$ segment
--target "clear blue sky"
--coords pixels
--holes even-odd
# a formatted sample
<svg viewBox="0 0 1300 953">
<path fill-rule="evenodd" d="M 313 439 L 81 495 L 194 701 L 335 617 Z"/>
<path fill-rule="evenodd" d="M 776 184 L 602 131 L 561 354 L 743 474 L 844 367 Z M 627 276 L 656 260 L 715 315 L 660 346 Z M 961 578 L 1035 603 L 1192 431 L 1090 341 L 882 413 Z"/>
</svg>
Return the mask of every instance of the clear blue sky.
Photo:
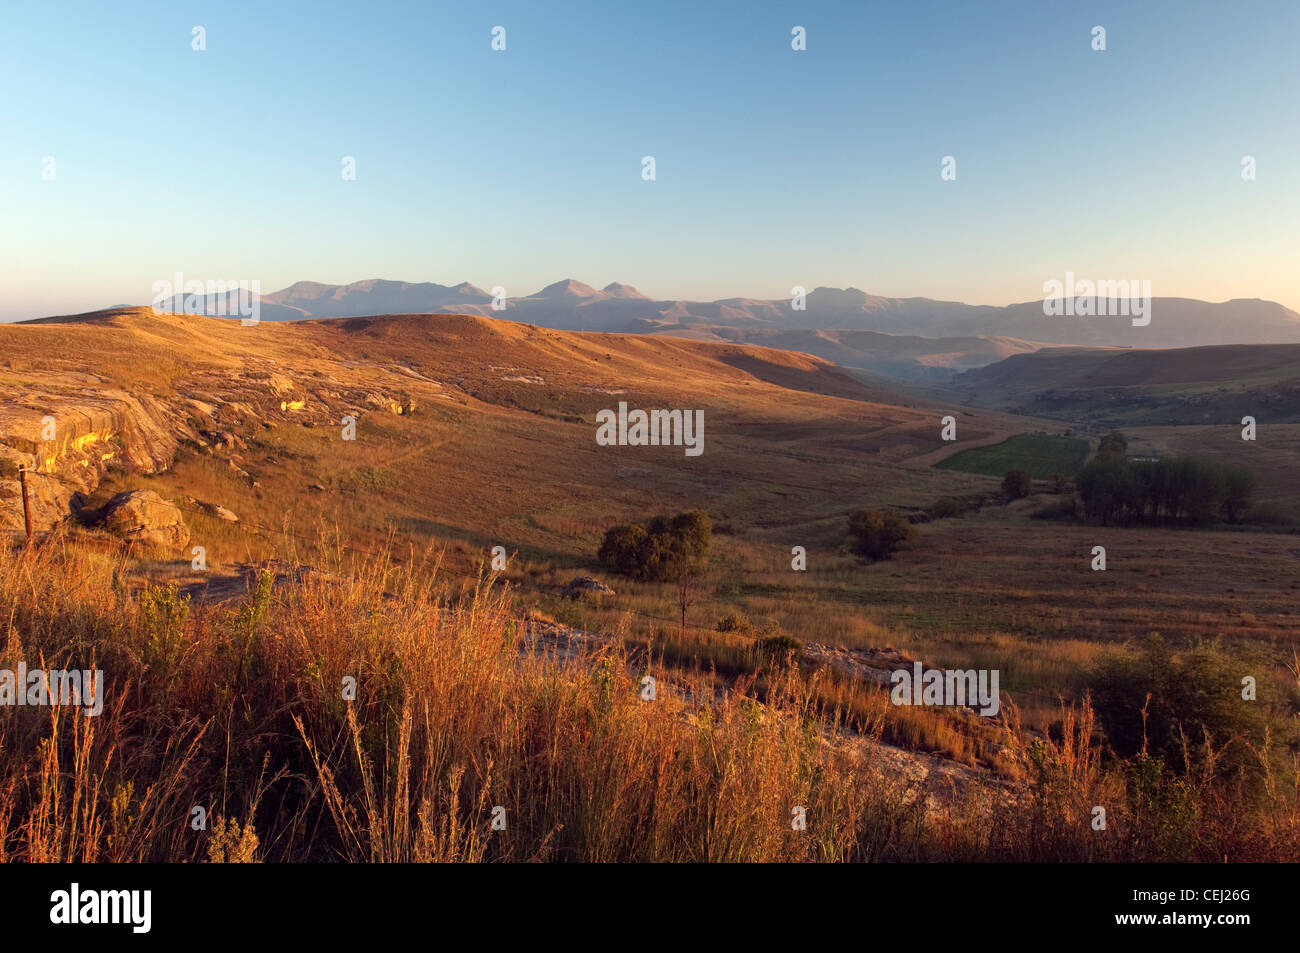
<svg viewBox="0 0 1300 953">
<path fill-rule="evenodd" d="M 268 292 L 300 279 L 339 283 L 373 277 L 504 286 L 516 296 L 563 277 L 631 283 L 655 297 L 787 296 L 792 285 L 853 285 L 877 294 L 930 296 L 996 304 L 1042 297 L 1042 283 L 1071 269 L 1082 277 L 1151 279 L 1155 295 L 1272 298 L 1300 311 L 1300 2 L 840 2 L 126 3 L 5 4 L 0 57 L 0 320 L 150 300 L 153 281 L 179 271 L 194 279 L 258 279 Z M 1242 182 L 1241 156 L 1256 156 L 1258 181 Z M 957 181 L 940 180 L 940 158 L 956 156 Z M 792 26 L 807 28 L 807 52 L 791 51 Z M 658 181 L 641 180 L 641 156 L 655 156 Z M 1107 28 L 1107 52 L 1090 49 L 1092 26 Z M 356 156 L 357 181 L 342 181 L 340 159 Z M 490 49 L 493 26 L 506 27 L 506 52 Z M 206 52 L 190 49 L 193 26 L 206 28 Z M 55 157 L 56 179 L 41 179 L 43 156 Z"/>
</svg>

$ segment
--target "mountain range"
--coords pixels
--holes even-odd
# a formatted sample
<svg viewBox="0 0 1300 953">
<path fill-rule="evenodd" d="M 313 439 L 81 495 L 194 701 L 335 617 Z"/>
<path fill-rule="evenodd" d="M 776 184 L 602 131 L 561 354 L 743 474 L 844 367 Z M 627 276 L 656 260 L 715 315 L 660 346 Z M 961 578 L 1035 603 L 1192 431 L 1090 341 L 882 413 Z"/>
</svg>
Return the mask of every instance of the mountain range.
<svg viewBox="0 0 1300 953">
<path fill-rule="evenodd" d="M 1128 316 L 1045 315 L 1041 300 L 1001 306 L 975 305 L 920 297 L 894 298 L 872 295 L 857 289 L 813 288 L 798 309 L 790 299 L 727 298 L 709 302 L 650 298 L 631 286 L 615 282 L 598 289 L 574 279 L 560 280 L 526 296 L 504 297 L 505 309 L 495 310 L 493 293 L 467 282 L 451 285 L 372 279 L 339 286 L 303 281 L 261 297 L 260 320 L 277 321 L 415 313 L 465 313 L 563 330 L 651 334 L 755 344 L 805 352 L 851 367 L 912 379 L 938 379 L 1048 345 L 1159 348 L 1236 344 L 1300 343 L 1300 314 L 1263 299 L 1235 299 L 1219 303 L 1176 297 L 1152 298 L 1149 325 L 1136 328 Z M 216 300 L 201 298 L 200 310 L 215 312 Z M 169 300 L 169 310 L 186 311 Z"/>
</svg>

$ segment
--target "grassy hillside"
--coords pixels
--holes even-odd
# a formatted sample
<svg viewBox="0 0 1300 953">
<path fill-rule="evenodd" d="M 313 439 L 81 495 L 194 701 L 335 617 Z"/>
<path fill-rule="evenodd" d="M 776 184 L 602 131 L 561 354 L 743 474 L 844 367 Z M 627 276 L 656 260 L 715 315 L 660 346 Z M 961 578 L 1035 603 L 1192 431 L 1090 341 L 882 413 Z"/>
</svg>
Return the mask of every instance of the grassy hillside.
<svg viewBox="0 0 1300 953">
<path fill-rule="evenodd" d="M 1230 807 L 1263 811 L 1245 835 L 1207 826 L 1177 848 L 1140 825 L 1100 847 L 1055 806 L 1030 819 L 996 816 L 1006 784 L 1027 798 L 1044 789 L 1026 752 L 1058 743 L 1065 717 L 1089 740 L 1082 764 L 1058 764 L 1079 796 L 1122 799 L 1123 753 L 1091 719 L 1089 699 L 1158 632 L 1172 668 L 1212 650 L 1257 673 L 1271 718 L 1294 721 L 1294 603 L 1300 580 L 1293 534 L 1094 527 L 1033 519 L 1040 500 L 996 501 L 951 520 L 926 516 L 938 498 L 993 495 L 1006 468 L 1067 470 L 1084 441 L 1043 435 L 1048 421 L 897 394 L 812 356 L 730 343 L 550 331 L 465 315 L 395 316 L 256 326 L 126 311 L 0 329 L 0 446 L 50 416 L 75 429 L 89 395 L 122 388 L 149 409 L 154 430 L 178 447 L 167 469 L 147 473 L 129 452 L 145 431 L 104 432 L 55 465 L 98 477 L 85 502 L 94 508 L 122 489 L 150 488 L 178 504 L 208 564 L 196 570 L 188 552 L 150 551 L 74 521 L 5 560 L 10 657 L 113 658 L 117 683 L 141 686 L 107 734 L 121 763 L 97 768 L 122 789 L 161 785 L 149 811 L 199 796 L 190 784 L 232 792 L 220 813 L 254 825 L 266 856 L 650 859 L 968 857 L 1264 856 L 1293 834 L 1267 815 L 1256 788 L 1234 794 L 1216 774 L 1197 779 L 1207 818 Z M 684 610 L 677 582 L 644 582 L 609 572 L 594 556 L 610 525 L 703 508 L 715 525 L 708 564 L 693 577 Z M 8 849 L 27 856 L 202 857 L 208 842 L 180 840 L 165 810 L 138 840 L 69 843 L 41 826 L 61 802 L 24 785 L 39 767 L 16 756 L 3 763 L 14 797 Z M 878 677 L 915 659 L 929 666 L 997 668 L 1016 721 L 975 719 L 958 710 L 891 706 Z M 705 453 L 689 458 L 679 446 L 598 446 L 594 415 L 623 401 L 635 408 L 703 409 Z M 848 514 L 865 507 L 889 507 L 917 520 L 918 538 L 887 561 L 867 565 L 847 545 Z M 508 848 L 471 832 L 501 786 L 531 813 Z M 836 820 L 824 840 L 789 840 L 775 807 L 796 797 Z M 1271 431 L 1259 444 L 1261 495 L 1273 500 L 1297 451 Z M 701 765 L 702 745 L 774 772 L 771 783 Z M 638 708 L 634 686 L 650 670 L 685 707 Z M 602 781 L 635 757 L 671 767 L 617 790 Z M 333 686 L 350 671 L 369 673 L 354 725 Z M 17 753 L 64 729 L 31 721 L 10 722 Z M 574 600 L 563 589 L 578 572 L 596 575 L 614 595 Z M 1279 727 L 1260 766 L 1277 771 L 1297 749 Z M 1257 724 L 1230 723 L 1215 745 L 1263 744 Z M 796 670 L 777 678 L 770 641 L 792 647 Z M 1193 769 L 1164 762 L 1158 783 L 1193 784 Z M 364 783 L 412 771 L 410 796 Z M 211 744 L 249 752 L 234 770 L 217 766 Z M 306 841 L 299 816 L 335 831 L 315 847 Z M 582 797 L 626 811 L 617 824 L 580 805 Z M 527 765 L 541 744 L 556 758 L 542 779 Z M 1111 553 L 1107 573 L 1091 572 L 1088 554 L 1100 543 Z M 959 419 L 957 445 L 940 440 L 940 419 Z M 110 757 L 71 738 L 67 757 Z M 419 707 L 452 684 L 445 711 Z M 486 572 L 495 546 L 508 554 L 505 570 Z M 1110 700 L 1097 717 L 1111 720 L 1131 702 Z M 701 726 L 726 725 L 727 739 L 700 736 Z M 249 698 L 252 684 L 275 686 L 266 700 Z M 574 669 L 536 660 L 590 658 Z M 1020 845 L 978 834 L 997 828 Z"/>
<path fill-rule="evenodd" d="M 1290 783 L 1251 794 L 1208 773 L 1193 787 L 1151 774 L 1135 789 L 1132 765 L 1104 765 L 1090 709 L 1063 709 L 1058 741 L 1022 731 L 1012 710 L 998 728 L 1003 778 L 993 786 L 909 777 L 876 741 L 880 733 L 839 729 L 852 697 L 824 705 L 797 668 L 775 669 L 718 699 L 697 679 L 666 675 L 654 658 L 635 660 L 614 644 L 572 654 L 537 649 L 537 638 L 504 597 L 484 590 L 450 606 L 433 598 L 434 566 L 375 561 L 348 578 L 312 575 L 287 590 L 260 583 L 236 605 L 193 608 L 165 588 L 125 600 L 113 577 L 114 562 L 62 543 L 16 554 L 0 549 L 0 597 L 11 623 L 6 663 L 23 651 L 54 666 L 103 667 L 108 701 L 102 716 L 90 720 L 58 707 L 0 708 L 0 861 L 742 861 L 1289 859 L 1300 844 Z M 1189 810 L 1170 816 L 1144 809 L 1152 798 L 1177 798 Z M 1107 804 L 1108 831 L 1099 838 L 1088 823 L 1093 804 Z M 641 675 L 652 671 L 661 678 L 655 699 L 645 700 Z M 192 825 L 195 805 L 209 812 L 205 830 Z"/>
<path fill-rule="evenodd" d="M 1161 350 L 1053 348 L 1020 355 L 962 374 L 952 382 L 954 394 L 970 404 L 1068 420 L 1089 422 L 1099 427 L 1231 424 L 1248 415 L 1275 423 L 1300 423 L 1300 344 L 1232 345 Z"/>
</svg>

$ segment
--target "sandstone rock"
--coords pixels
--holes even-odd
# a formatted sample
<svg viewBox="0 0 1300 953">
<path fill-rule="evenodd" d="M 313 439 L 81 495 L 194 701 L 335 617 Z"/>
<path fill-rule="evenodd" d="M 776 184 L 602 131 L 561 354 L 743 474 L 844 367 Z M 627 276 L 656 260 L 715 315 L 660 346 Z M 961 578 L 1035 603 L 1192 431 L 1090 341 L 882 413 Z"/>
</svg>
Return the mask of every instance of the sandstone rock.
<svg viewBox="0 0 1300 953">
<path fill-rule="evenodd" d="M 247 450 L 247 444 L 238 434 L 217 430 L 203 430 L 202 434 L 216 449 L 232 453 L 237 450 Z"/>
<path fill-rule="evenodd" d="M 227 522 L 235 523 L 239 522 L 239 518 L 235 513 L 221 505 L 214 503 L 202 501 L 192 498 L 187 498 L 187 503 L 192 506 L 201 510 L 209 515 Z"/>
<path fill-rule="evenodd" d="M 23 531 L 22 500 L 15 469 L 19 463 L 28 467 L 29 509 L 34 532 L 45 533 L 71 513 L 76 492 L 93 492 L 111 465 L 152 474 L 170 466 L 180 439 L 195 439 L 199 435 L 150 394 L 132 395 L 105 385 L 104 381 L 91 375 L 53 372 L 40 375 L 38 384 L 0 387 L 0 530 Z"/>
<path fill-rule="evenodd" d="M 79 494 L 68 485 L 48 475 L 29 470 L 27 474 L 28 503 L 33 532 L 46 533 L 76 509 L 75 502 Z M 20 481 L 17 476 L 17 466 L 34 466 L 34 457 L 0 446 L 0 532 L 8 531 L 19 533 L 25 531 Z"/>
<path fill-rule="evenodd" d="M 117 494 L 104 507 L 103 523 L 106 529 L 128 539 L 151 545 L 178 550 L 184 547 L 190 539 L 190 531 L 184 522 L 180 509 L 151 490 L 134 490 Z"/>
<path fill-rule="evenodd" d="M 615 591 L 590 575 L 580 575 L 572 579 L 566 586 L 563 594 L 568 598 L 576 600 L 585 596 L 589 597 L 593 596 L 600 597 L 615 595 Z"/>
</svg>

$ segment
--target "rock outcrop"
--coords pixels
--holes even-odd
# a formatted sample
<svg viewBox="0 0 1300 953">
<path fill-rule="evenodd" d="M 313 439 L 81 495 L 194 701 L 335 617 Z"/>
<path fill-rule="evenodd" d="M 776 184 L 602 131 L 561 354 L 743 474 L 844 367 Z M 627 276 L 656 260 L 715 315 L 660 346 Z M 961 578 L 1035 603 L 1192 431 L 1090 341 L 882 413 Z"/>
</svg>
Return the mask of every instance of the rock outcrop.
<svg viewBox="0 0 1300 953">
<path fill-rule="evenodd" d="M 239 517 L 234 512 L 219 504 L 197 500 L 193 498 L 187 498 L 187 503 L 211 516 L 226 522 L 239 523 Z"/>
<path fill-rule="evenodd" d="M 152 475 L 171 466 L 181 438 L 189 436 L 155 398 L 102 387 L 103 383 L 79 374 L 48 374 L 40 387 L 0 394 L 0 531 L 20 531 L 24 528 L 18 467 L 28 468 L 29 505 L 34 531 L 45 532 L 71 513 L 77 494 L 93 492 L 111 465 Z"/>
<path fill-rule="evenodd" d="M 614 590 L 593 577 L 588 575 L 580 575 L 572 579 L 566 586 L 563 593 L 566 597 L 575 600 L 585 597 L 603 597 L 616 595 Z"/>
<path fill-rule="evenodd" d="M 148 545 L 180 551 L 189 541 L 191 533 L 185 523 L 180 509 L 151 490 L 132 490 L 115 495 L 103 508 L 103 526 L 108 530 L 127 539 Z"/>
</svg>

